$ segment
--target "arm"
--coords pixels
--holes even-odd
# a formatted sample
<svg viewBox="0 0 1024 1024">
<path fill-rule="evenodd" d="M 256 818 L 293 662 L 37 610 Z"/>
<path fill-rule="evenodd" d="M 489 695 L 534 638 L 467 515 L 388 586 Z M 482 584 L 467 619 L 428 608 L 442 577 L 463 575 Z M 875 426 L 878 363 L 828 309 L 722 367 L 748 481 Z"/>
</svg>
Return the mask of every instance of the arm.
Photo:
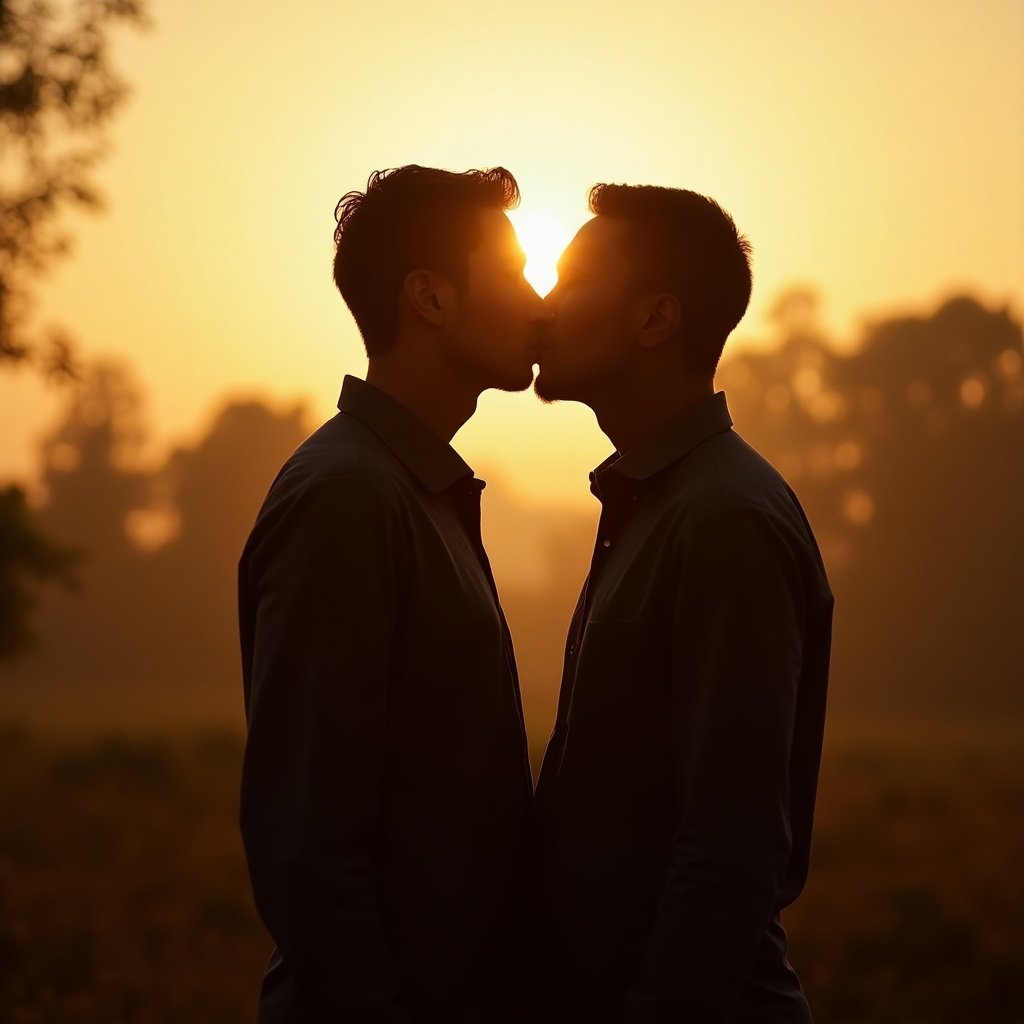
<svg viewBox="0 0 1024 1024">
<path fill-rule="evenodd" d="M 380 821 L 388 673 L 398 600 L 394 513 L 366 481 L 351 477 L 323 482 L 306 491 L 251 551 L 246 581 L 252 638 L 247 739 L 242 784 L 242 830 L 257 908 L 282 955 L 296 992 L 299 1019 L 407 1024 L 409 1018 L 399 1001 L 382 930 L 373 883 L 372 851 Z"/>
<path fill-rule="evenodd" d="M 626 1024 L 708 1024 L 732 1020 L 741 987 L 773 911 L 791 848 L 789 813 L 789 757 L 802 655 L 804 606 L 797 562 L 770 519 L 758 512 L 741 510 L 720 514 L 695 525 L 687 537 L 673 615 L 672 696 L 673 779 L 677 819 L 669 867 L 642 971 L 626 1001 Z"/>
</svg>

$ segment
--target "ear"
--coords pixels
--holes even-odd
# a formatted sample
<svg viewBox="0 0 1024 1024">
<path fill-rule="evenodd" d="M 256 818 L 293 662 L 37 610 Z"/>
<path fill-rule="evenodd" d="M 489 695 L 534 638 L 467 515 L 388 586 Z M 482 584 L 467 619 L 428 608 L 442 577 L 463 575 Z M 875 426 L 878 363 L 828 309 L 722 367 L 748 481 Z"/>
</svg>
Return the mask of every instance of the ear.
<svg viewBox="0 0 1024 1024">
<path fill-rule="evenodd" d="M 403 296 L 413 312 L 431 325 L 442 326 L 451 310 L 452 290 L 446 279 L 432 272 L 424 270 L 414 270 L 407 275 L 403 283 Z"/>
<path fill-rule="evenodd" d="M 681 322 L 681 305 L 677 296 L 669 292 L 645 296 L 640 305 L 639 314 L 641 321 L 637 334 L 637 340 L 642 347 L 653 348 L 661 345 L 675 335 Z"/>
</svg>

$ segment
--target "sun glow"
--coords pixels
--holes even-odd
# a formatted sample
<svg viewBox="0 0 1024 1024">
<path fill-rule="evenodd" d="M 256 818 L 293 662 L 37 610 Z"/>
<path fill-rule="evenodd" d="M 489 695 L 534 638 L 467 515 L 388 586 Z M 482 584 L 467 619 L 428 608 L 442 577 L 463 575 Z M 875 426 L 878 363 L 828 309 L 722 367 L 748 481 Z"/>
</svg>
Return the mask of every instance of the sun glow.
<svg viewBox="0 0 1024 1024">
<path fill-rule="evenodd" d="M 540 296 L 546 295 L 557 281 L 557 261 L 562 252 L 574 235 L 579 225 L 572 226 L 568 220 L 542 210 L 513 210 L 509 215 L 527 259 L 524 275 Z"/>
</svg>

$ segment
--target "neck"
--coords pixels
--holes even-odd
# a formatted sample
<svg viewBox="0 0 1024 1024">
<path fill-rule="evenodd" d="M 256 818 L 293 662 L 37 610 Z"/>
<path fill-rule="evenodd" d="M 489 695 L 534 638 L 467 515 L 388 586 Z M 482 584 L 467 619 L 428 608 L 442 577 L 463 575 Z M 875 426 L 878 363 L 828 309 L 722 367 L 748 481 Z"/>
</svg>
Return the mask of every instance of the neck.
<svg viewBox="0 0 1024 1024">
<path fill-rule="evenodd" d="M 653 382 L 648 381 L 628 390 L 620 390 L 591 403 L 600 427 L 620 454 L 624 454 L 657 433 L 686 409 L 714 393 L 713 379 L 677 381 L 663 378 Z"/>
<path fill-rule="evenodd" d="M 390 352 L 370 359 L 366 381 L 398 402 L 420 419 L 429 429 L 444 440 L 450 442 L 459 429 L 475 412 L 480 389 L 464 379 L 451 368 L 432 363 L 425 359 L 413 360 L 402 354 Z"/>
</svg>

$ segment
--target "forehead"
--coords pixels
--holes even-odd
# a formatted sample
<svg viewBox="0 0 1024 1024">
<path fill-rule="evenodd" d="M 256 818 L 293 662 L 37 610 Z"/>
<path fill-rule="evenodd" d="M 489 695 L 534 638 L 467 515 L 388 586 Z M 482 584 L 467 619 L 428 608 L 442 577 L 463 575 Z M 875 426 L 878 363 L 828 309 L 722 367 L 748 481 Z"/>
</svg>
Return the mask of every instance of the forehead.
<svg viewBox="0 0 1024 1024">
<path fill-rule="evenodd" d="M 626 243 L 627 223 L 624 219 L 604 216 L 596 216 L 582 226 L 565 251 L 564 257 L 575 265 L 595 269 L 606 269 L 612 271 L 629 271 Z"/>
<path fill-rule="evenodd" d="M 521 249 L 514 228 L 506 215 L 497 209 L 481 207 L 476 214 L 479 233 L 479 241 L 474 252 L 500 256 L 508 255 L 521 256 Z"/>
</svg>

